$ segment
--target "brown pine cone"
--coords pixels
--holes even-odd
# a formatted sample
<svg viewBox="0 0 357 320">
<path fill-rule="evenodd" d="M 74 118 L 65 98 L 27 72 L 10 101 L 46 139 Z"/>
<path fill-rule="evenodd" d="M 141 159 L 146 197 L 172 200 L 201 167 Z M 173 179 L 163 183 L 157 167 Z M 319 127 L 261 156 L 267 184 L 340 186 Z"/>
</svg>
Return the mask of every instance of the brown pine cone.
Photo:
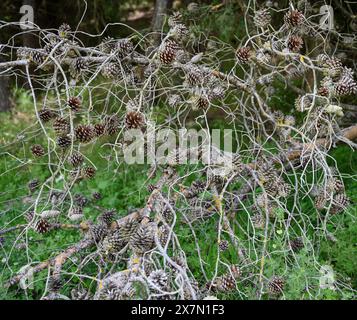
<svg viewBox="0 0 357 320">
<path fill-rule="evenodd" d="M 70 129 L 70 125 L 69 120 L 62 117 L 57 117 L 54 121 L 52 125 L 54 130 L 57 134 L 65 134 L 69 133 Z"/>
<path fill-rule="evenodd" d="M 175 59 L 177 55 L 179 48 L 178 44 L 175 41 L 171 40 L 167 40 L 162 44 L 160 49 L 159 52 L 159 58 L 161 63 L 166 64 L 171 64 Z"/>
<path fill-rule="evenodd" d="M 76 112 L 79 111 L 81 105 L 81 101 L 79 97 L 70 97 L 68 101 L 68 104 L 71 110 Z"/>
<path fill-rule="evenodd" d="M 289 50 L 293 52 L 297 52 L 300 51 L 303 45 L 303 39 L 299 36 L 295 35 L 291 35 L 293 36 L 289 37 L 287 45 Z"/>
<path fill-rule="evenodd" d="M 77 140 L 83 143 L 87 143 L 91 141 L 94 137 L 95 133 L 93 126 L 89 125 L 78 125 L 75 129 L 75 136 Z"/>
<path fill-rule="evenodd" d="M 237 49 L 236 53 L 236 57 L 239 63 L 240 62 L 242 64 L 247 63 L 249 60 L 251 56 L 251 49 L 248 47 L 242 47 L 238 49 Z"/>
<path fill-rule="evenodd" d="M 33 155 L 37 157 L 41 157 L 41 156 L 45 155 L 45 151 L 43 147 L 41 145 L 37 144 L 31 147 L 31 151 Z"/>
<path fill-rule="evenodd" d="M 54 118 L 55 117 L 55 113 L 51 110 L 46 108 L 43 109 L 38 112 L 39 117 L 43 122 L 47 122 Z"/>
<path fill-rule="evenodd" d="M 101 123 L 98 123 L 94 125 L 94 128 L 95 134 L 97 137 L 102 136 L 105 132 L 105 124 Z"/>
<path fill-rule="evenodd" d="M 69 147 L 71 144 L 71 138 L 67 136 L 61 136 L 57 138 L 57 144 L 59 147 L 64 149 L 65 148 Z"/>
<path fill-rule="evenodd" d="M 73 154 L 68 157 L 68 161 L 73 167 L 77 167 L 81 165 L 84 161 L 84 159 L 83 155 L 77 152 L 74 152 Z"/>
<path fill-rule="evenodd" d="M 302 24 L 304 20 L 304 16 L 301 11 L 295 10 L 291 10 L 285 14 L 284 19 L 285 24 L 290 27 L 296 27 Z"/>
<path fill-rule="evenodd" d="M 278 276 L 273 276 L 270 280 L 268 284 L 268 290 L 271 295 L 279 295 L 283 293 L 284 285 L 285 287 L 285 282 L 283 278 Z"/>
<path fill-rule="evenodd" d="M 45 233 L 49 231 L 51 226 L 49 222 L 45 219 L 42 218 L 35 222 L 35 223 L 33 227 L 36 232 L 39 233 Z"/>
<path fill-rule="evenodd" d="M 143 127 L 145 123 L 144 117 L 141 112 L 131 111 L 126 114 L 125 120 L 125 124 L 127 129 L 137 129 Z"/>
<path fill-rule="evenodd" d="M 89 167 L 84 167 L 82 170 L 82 176 L 85 178 L 90 179 L 94 177 L 96 173 L 96 169 L 93 167 L 87 166 Z"/>
</svg>

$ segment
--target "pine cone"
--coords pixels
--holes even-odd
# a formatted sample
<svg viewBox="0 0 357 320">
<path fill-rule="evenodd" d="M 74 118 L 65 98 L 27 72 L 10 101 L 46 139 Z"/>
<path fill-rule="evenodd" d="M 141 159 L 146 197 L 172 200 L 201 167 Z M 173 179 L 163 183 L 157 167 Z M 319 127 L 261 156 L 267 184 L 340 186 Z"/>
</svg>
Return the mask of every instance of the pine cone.
<svg viewBox="0 0 357 320">
<path fill-rule="evenodd" d="M 206 187 L 206 183 L 202 182 L 198 180 L 194 180 L 196 181 L 193 181 L 189 189 L 185 190 L 184 194 L 187 199 L 193 198 L 204 191 Z"/>
<path fill-rule="evenodd" d="M 52 53 L 54 56 L 58 56 L 62 54 L 64 51 L 64 47 L 60 45 L 61 46 L 57 46 L 58 44 L 58 42 L 50 42 L 52 43 L 47 43 L 43 48 L 43 49 L 48 55 Z M 57 47 L 56 48 L 56 49 L 53 48 Z"/>
<path fill-rule="evenodd" d="M 47 122 L 51 120 L 55 117 L 55 113 L 51 110 L 46 108 L 42 108 L 44 109 L 40 110 L 38 114 L 41 121 L 46 122 Z"/>
<path fill-rule="evenodd" d="M 68 157 L 68 161 L 73 167 L 77 167 L 81 165 L 84 161 L 84 159 L 83 155 L 77 152 L 74 152 L 73 154 Z"/>
<path fill-rule="evenodd" d="M 335 214 L 340 213 L 346 210 L 346 208 L 350 205 L 350 201 L 348 197 L 344 194 L 343 193 L 339 194 L 336 194 L 333 199 L 333 201 L 330 212 L 331 214 Z"/>
<path fill-rule="evenodd" d="M 327 192 L 332 193 L 332 192 L 336 193 L 340 193 L 344 191 L 345 188 L 344 187 L 343 181 L 335 177 L 331 177 L 327 180 L 326 185 Z"/>
<path fill-rule="evenodd" d="M 346 78 L 353 79 L 354 77 L 354 71 L 350 68 L 346 67 L 342 67 L 341 74 L 341 78 Z"/>
<path fill-rule="evenodd" d="M 227 274 L 221 277 L 217 277 L 215 280 L 212 288 L 215 290 L 217 290 L 223 292 L 228 292 L 236 289 L 236 280 L 229 274 Z"/>
<path fill-rule="evenodd" d="M 161 225 L 158 229 L 158 238 L 161 245 L 161 246 L 165 247 L 167 243 L 169 240 L 169 229 L 165 225 Z"/>
<path fill-rule="evenodd" d="M 95 132 L 93 126 L 89 125 L 78 125 L 75 129 L 75 136 L 77 140 L 83 143 L 87 143 L 91 141 L 94 137 L 95 136 Z"/>
<path fill-rule="evenodd" d="M 149 184 L 147 187 L 148 192 L 151 193 L 156 189 L 156 186 L 153 184 Z"/>
<path fill-rule="evenodd" d="M 81 215 L 83 216 L 83 210 L 82 206 L 75 206 L 71 208 L 69 212 L 69 216 L 78 215 L 78 216 Z"/>
<path fill-rule="evenodd" d="M 215 99 L 220 99 L 220 100 L 224 99 L 225 95 L 225 91 L 223 87 L 219 86 L 217 86 L 212 89 L 212 90 L 208 92 L 208 99 L 211 101 Z"/>
<path fill-rule="evenodd" d="M 34 211 L 30 211 L 26 213 L 25 213 L 24 217 L 27 223 L 29 223 L 33 220 L 34 216 Z"/>
<path fill-rule="evenodd" d="M 101 251 L 107 254 L 114 254 L 118 252 L 125 246 L 126 242 L 122 238 L 120 234 L 120 232 L 116 231 L 111 234 L 105 237 L 102 243 L 101 247 Z"/>
<path fill-rule="evenodd" d="M 159 58 L 161 63 L 166 64 L 171 64 L 175 59 L 177 55 L 177 51 L 179 50 L 179 46 L 178 45 L 175 41 L 171 40 L 166 40 L 161 46 L 159 50 Z"/>
<path fill-rule="evenodd" d="M 154 286 L 158 287 L 162 290 L 165 290 L 168 284 L 168 276 L 164 270 L 160 269 L 159 269 L 151 272 L 148 278 L 149 282 L 149 286 L 151 282 L 152 283 L 155 285 L 152 287 L 156 288 Z"/>
<path fill-rule="evenodd" d="M 253 19 L 256 26 L 260 28 L 264 28 L 270 24 L 271 22 L 271 16 L 269 10 L 270 9 L 265 8 L 257 11 L 256 11 Z"/>
<path fill-rule="evenodd" d="M 109 209 L 111 210 L 107 210 L 104 212 L 98 217 L 99 221 L 109 226 L 112 222 L 114 219 L 115 214 L 116 216 L 116 210 L 114 209 Z"/>
<path fill-rule="evenodd" d="M 57 138 L 57 143 L 58 147 L 65 149 L 66 148 L 70 146 L 72 142 L 71 143 L 71 138 L 67 136 L 61 136 Z"/>
<path fill-rule="evenodd" d="M 76 168 L 76 169 L 69 172 L 69 174 L 70 178 L 76 182 L 80 181 L 83 177 L 81 175 L 81 170 L 78 168 Z"/>
<path fill-rule="evenodd" d="M 287 12 L 284 17 L 284 21 L 287 26 L 290 27 L 296 27 L 302 24 L 304 20 L 304 16 L 301 11 L 296 10 L 292 10 L 292 11 Z"/>
<path fill-rule="evenodd" d="M 181 104 L 182 100 L 180 96 L 176 94 L 172 94 L 174 95 L 170 95 L 168 99 L 168 103 L 170 107 L 176 107 L 180 102 Z"/>
<path fill-rule="evenodd" d="M 251 49 L 248 47 L 240 47 L 236 52 L 236 57 L 239 63 L 244 64 L 248 62 L 251 56 Z"/>
<path fill-rule="evenodd" d="M 40 216 L 45 219 L 54 218 L 58 217 L 61 213 L 61 212 L 57 210 L 53 210 L 53 209 L 51 210 L 45 210 L 41 212 Z"/>
<path fill-rule="evenodd" d="M 116 41 L 114 38 L 110 37 L 105 37 L 101 43 L 100 42 L 99 49 L 104 53 L 109 54 L 116 50 Z"/>
<path fill-rule="evenodd" d="M 43 147 L 41 145 L 37 144 L 31 147 L 31 151 L 33 155 L 37 157 L 41 157 L 41 156 L 45 155 L 45 151 Z"/>
<path fill-rule="evenodd" d="M 68 217 L 71 221 L 78 221 L 83 219 L 84 217 L 83 211 L 82 207 L 72 207 L 69 212 Z"/>
<path fill-rule="evenodd" d="M 45 233 L 49 231 L 51 226 L 47 220 L 42 218 L 38 220 L 37 220 L 34 225 L 33 227 L 36 232 L 39 233 Z"/>
<path fill-rule="evenodd" d="M 188 28 L 183 24 L 176 24 L 170 31 L 170 35 L 176 39 L 176 40 L 181 41 L 186 37 L 188 36 L 189 32 Z"/>
<path fill-rule="evenodd" d="M 87 179 L 90 179 L 94 177 L 96 173 L 96 169 L 93 167 L 84 167 L 82 170 L 82 176 Z"/>
<path fill-rule="evenodd" d="M 195 86 L 202 85 L 203 77 L 203 75 L 201 71 L 197 68 L 190 68 L 189 72 L 187 72 L 186 76 L 186 80 L 189 85 L 191 86 Z"/>
<path fill-rule="evenodd" d="M 98 225 L 94 225 L 90 226 L 88 233 L 88 237 L 92 239 L 97 243 L 104 239 L 108 232 L 107 226 L 100 224 Z"/>
<path fill-rule="evenodd" d="M 103 67 L 101 72 L 104 77 L 110 79 L 121 79 L 122 77 L 122 73 L 120 65 L 116 63 L 106 63 Z"/>
<path fill-rule="evenodd" d="M 289 37 L 287 45 L 289 50 L 293 52 L 297 52 L 300 51 L 303 45 L 303 39 L 299 36 L 295 35 L 291 35 L 293 36 Z"/>
<path fill-rule="evenodd" d="M 139 224 L 139 220 L 137 218 L 133 217 L 125 221 L 126 222 L 119 225 L 118 226 L 118 232 L 120 232 L 121 236 L 124 240 L 129 241 L 129 240 L 131 236 L 136 230 L 137 229 Z"/>
<path fill-rule="evenodd" d="M 341 74 L 343 70 L 343 66 L 341 60 L 335 57 L 331 57 L 333 58 L 328 58 L 323 64 L 323 66 L 325 69 L 324 73 L 329 77 L 335 79 L 341 76 Z"/>
<path fill-rule="evenodd" d="M 95 134 L 97 137 L 102 136 L 105 132 L 105 124 L 101 123 L 98 123 L 94 125 L 94 130 Z"/>
<path fill-rule="evenodd" d="M 283 293 L 284 285 L 285 287 L 285 282 L 283 278 L 278 276 L 273 276 L 270 280 L 268 284 L 268 290 L 271 295 L 279 295 Z"/>
<path fill-rule="evenodd" d="M 119 39 L 116 44 L 116 49 L 120 60 L 124 58 L 131 53 L 134 49 L 134 47 L 132 43 L 129 39 Z"/>
<path fill-rule="evenodd" d="M 31 50 L 29 48 L 21 47 L 19 48 L 18 48 L 16 52 L 17 58 L 19 60 L 29 60 L 30 58 L 30 54 Z"/>
<path fill-rule="evenodd" d="M 234 278 L 236 280 L 240 278 L 242 274 L 241 270 L 237 264 L 232 264 L 234 265 L 230 265 L 230 270 L 229 274 L 231 274 Z"/>
<path fill-rule="evenodd" d="M 156 223 L 154 222 L 148 222 L 145 224 L 141 224 L 136 231 L 131 236 L 129 241 L 129 245 L 132 250 L 136 253 L 138 254 L 142 254 L 154 248 L 155 244 L 155 240 L 154 240 L 156 229 Z"/>
<path fill-rule="evenodd" d="M 71 110 L 76 112 L 79 111 L 81 105 L 81 101 L 79 97 L 70 97 L 68 101 L 68 104 Z"/>
<path fill-rule="evenodd" d="M 50 278 L 48 282 L 48 287 L 49 291 L 54 292 L 58 292 L 62 288 L 63 284 L 61 280 L 62 279 L 51 277 Z"/>
<path fill-rule="evenodd" d="M 194 108 L 200 110 L 202 109 L 205 110 L 210 106 L 210 102 L 209 99 L 204 96 L 198 96 L 195 101 Z"/>
<path fill-rule="evenodd" d="M 312 103 L 309 97 L 305 95 L 303 96 L 299 96 L 295 101 L 295 109 L 298 111 L 302 112 L 309 108 L 310 107 Z"/>
<path fill-rule="evenodd" d="M 328 55 L 324 54 L 319 54 L 316 58 L 317 65 L 321 67 L 325 65 L 326 61 L 330 59 Z"/>
<path fill-rule="evenodd" d="M 176 25 L 181 23 L 182 21 L 182 16 L 180 12 L 175 12 L 169 17 L 168 22 L 169 27 L 174 27 Z"/>
<path fill-rule="evenodd" d="M 356 82 L 352 79 L 348 77 L 342 77 L 336 84 L 334 88 L 334 92 L 336 96 L 340 96 L 353 94 L 357 93 L 357 86 Z"/>
<path fill-rule="evenodd" d="M 324 209 L 326 205 L 327 201 L 326 195 L 325 195 L 323 191 L 319 194 L 317 195 L 314 201 L 314 205 L 316 209 L 320 211 Z"/>
<path fill-rule="evenodd" d="M 48 55 L 44 52 L 36 50 L 31 50 L 30 52 L 29 61 L 34 63 L 35 65 L 39 65 L 43 64 L 47 56 Z"/>
<path fill-rule="evenodd" d="M 81 57 L 80 57 L 73 59 L 73 60 L 70 65 L 69 71 L 72 78 L 77 78 L 80 74 L 85 72 L 89 69 L 89 65 L 88 61 Z"/>
<path fill-rule="evenodd" d="M 69 133 L 70 129 L 70 125 L 69 120 L 66 119 L 62 117 L 58 117 L 54 120 L 53 124 L 53 128 L 57 135 L 58 134 L 65 134 Z"/>
<path fill-rule="evenodd" d="M 126 128 L 129 129 L 138 129 L 143 127 L 145 123 L 144 117 L 143 117 L 142 113 L 133 111 L 127 113 L 125 119 Z"/>
</svg>

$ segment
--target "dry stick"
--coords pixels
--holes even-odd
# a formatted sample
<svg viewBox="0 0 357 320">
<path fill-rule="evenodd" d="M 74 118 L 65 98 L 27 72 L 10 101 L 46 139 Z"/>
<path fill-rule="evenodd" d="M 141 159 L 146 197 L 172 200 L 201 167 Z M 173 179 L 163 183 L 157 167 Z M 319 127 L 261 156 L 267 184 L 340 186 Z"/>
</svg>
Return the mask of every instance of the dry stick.
<svg viewBox="0 0 357 320">
<path fill-rule="evenodd" d="M 55 257 L 51 259 L 42 262 L 31 269 L 32 273 L 34 274 L 39 272 L 53 265 L 54 265 L 58 268 L 59 265 L 62 264 L 70 257 L 74 254 L 91 246 L 95 243 L 92 239 L 83 239 L 83 240 L 76 244 L 71 246 L 61 253 Z M 5 285 L 5 287 L 9 287 L 18 283 L 25 275 L 21 273 L 11 278 Z"/>
<path fill-rule="evenodd" d="M 0 235 L 3 235 L 12 231 L 19 230 L 17 229 L 22 229 L 28 226 L 26 225 L 28 224 L 19 224 L 21 225 L 17 225 L 3 230 L 0 230 Z"/>
</svg>

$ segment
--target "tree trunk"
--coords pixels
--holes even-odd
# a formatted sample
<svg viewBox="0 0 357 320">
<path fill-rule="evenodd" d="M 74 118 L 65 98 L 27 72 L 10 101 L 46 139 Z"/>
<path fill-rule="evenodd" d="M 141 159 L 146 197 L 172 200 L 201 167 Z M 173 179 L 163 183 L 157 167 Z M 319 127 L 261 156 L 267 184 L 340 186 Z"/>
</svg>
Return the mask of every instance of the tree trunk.
<svg viewBox="0 0 357 320">
<path fill-rule="evenodd" d="M 166 16 L 168 10 L 171 6 L 173 1 L 169 0 L 156 0 L 154 13 L 152 21 L 152 31 L 155 32 L 154 37 L 154 41 L 156 44 L 160 42 L 161 36 L 161 32 L 165 19 L 165 14 Z"/>
<path fill-rule="evenodd" d="M 12 103 L 11 102 L 10 82 L 10 81 L 9 77 L 4 75 L 0 75 L 0 112 L 9 111 L 11 108 Z M 1 62 L 1 58 L 0 60 Z"/>
</svg>

